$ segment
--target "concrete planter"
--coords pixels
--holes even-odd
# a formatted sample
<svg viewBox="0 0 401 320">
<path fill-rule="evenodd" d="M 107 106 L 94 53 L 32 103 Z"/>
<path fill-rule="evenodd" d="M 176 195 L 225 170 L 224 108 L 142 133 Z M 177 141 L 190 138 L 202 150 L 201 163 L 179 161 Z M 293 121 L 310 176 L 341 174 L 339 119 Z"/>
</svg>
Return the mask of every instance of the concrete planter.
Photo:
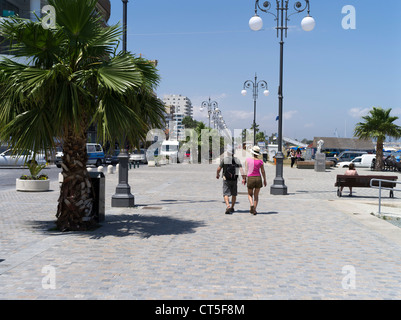
<svg viewBox="0 0 401 320">
<path fill-rule="evenodd" d="M 155 167 L 156 166 L 156 162 L 151 160 L 148 161 L 148 166 L 151 167 Z"/>
<path fill-rule="evenodd" d="M 22 180 L 17 178 L 16 181 L 16 190 L 18 191 L 33 192 L 41 192 L 48 191 L 50 188 L 50 181 L 49 179 L 45 180 Z"/>
</svg>

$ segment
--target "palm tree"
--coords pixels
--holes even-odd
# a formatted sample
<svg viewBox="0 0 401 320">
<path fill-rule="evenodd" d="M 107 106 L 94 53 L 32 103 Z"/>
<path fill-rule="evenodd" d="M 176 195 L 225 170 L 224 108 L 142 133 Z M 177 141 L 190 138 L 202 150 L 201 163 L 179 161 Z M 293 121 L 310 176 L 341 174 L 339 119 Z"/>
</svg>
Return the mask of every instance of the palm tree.
<svg viewBox="0 0 401 320">
<path fill-rule="evenodd" d="M 115 53 L 122 33 L 119 25 L 103 27 L 100 16 L 95 9 L 97 0 L 49 0 L 49 4 L 55 8 L 57 24 L 54 29 L 44 29 L 39 21 L 35 22 L 18 18 L 6 19 L 0 23 L 0 33 L 10 44 L 13 55 L 20 61 L 23 57 L 28 63 L 5 59 L 0 63 L 0 140 L 9 140 L 14 147 L 20 149 L 46 150 L 53 149 L 55 138 L 63 142 L 63 163 L 62 167 L 63 181 L 58 202 L 56 226 L 61 230 L 87 230 L 93 227 L 96 223 L 92 206 L 93 201 L 89 176 L 86 168 L 87 156 L 86 150 L 87 130 L 92 123 L 97 125 L 99 135 L 106 141 L 118 140 L 122 146 L 127 141 L 133 145 L 146 138 L 146 133 L 150 127 L 160 127 L 163 122 L 163 103 L 152 93 L 159 80 L 156 69 L 151 63 L 130 53 Z"/>
<path fill-rule="evenodd" d="M 361 118 L 365 121 L 357 123 L 354 131 L 354 135 L 359 138 L 363 139 L 367 139 L 371 138 L 376 140 L 376 159 L 375 170 L 381 170 L 383 166 L 383 144 L 387 136 L 397 138 L 397 139 L 401 137 L 401 127 L 393 123 L 399 118 L 394 116 L 390 116 L 391 109 L 385 109 L 373 107 L 367 116 Z"/>
</svg>

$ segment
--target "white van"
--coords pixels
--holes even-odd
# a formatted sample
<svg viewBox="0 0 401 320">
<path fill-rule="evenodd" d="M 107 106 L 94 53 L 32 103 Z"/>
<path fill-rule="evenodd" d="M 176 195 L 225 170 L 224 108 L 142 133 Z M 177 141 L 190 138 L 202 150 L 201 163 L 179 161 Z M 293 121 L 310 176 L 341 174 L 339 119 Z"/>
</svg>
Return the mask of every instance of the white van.
<svg viewBox="0 0 401 320">
<path fill-rule="evenodd" d="M 351 161 L 347 162 L 342 162 L 338 163 L 338 167 L 340 167 L 344 168 L 349 167 L 349 163 L 353 163 L 356 168 L 370 168 L 372 164 L 373 159 L 377 158 L 375 154 L 365 154 L 363 155 L 355 158 Z"/>
<path fill-rule="evenodd" d="M 179 145 L 179 141 L 170 140 L 166 140 L 162 142 L 162 143 L 160 155 L 164 156 L 168 156 L 169 158 L 173 158 L 178 160 Z"/>
<path fill-rule="evenodd" d="M 87 165 L 94 165 L 98 167 L 104 164 L 105 164 L 105 155 L 102 147 L 100 144 L 92 143 L 88 143 L 87 142 L 86 147 L 88 158 Z M 56 155 L 55 163 L 58 168 L 61 168 L 61 165 L 63 153 L 62 151 L 58 151 Z"/>
</svg>

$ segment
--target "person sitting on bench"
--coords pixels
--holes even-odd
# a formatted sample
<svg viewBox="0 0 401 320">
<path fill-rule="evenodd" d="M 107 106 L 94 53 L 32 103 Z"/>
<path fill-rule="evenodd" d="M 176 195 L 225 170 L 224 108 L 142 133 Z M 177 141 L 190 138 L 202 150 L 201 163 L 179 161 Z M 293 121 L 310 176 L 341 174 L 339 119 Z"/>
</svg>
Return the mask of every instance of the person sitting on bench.
<svg viewBox="0 0 401 320">
<path fill-rule="evenodd" d="M 349 166 L 348 170 L 345 173 L 345 175 L 355 176 L 358 175 L 358 174 L 353 163 L 350 163 Z M 350 191 L 349 197 L 350 196 L 352 196 L 352 187 L 349 187 Z M 340 192 L 342 193 L 344 186 L 341 186 L 341 188 Z"/>
</svg>

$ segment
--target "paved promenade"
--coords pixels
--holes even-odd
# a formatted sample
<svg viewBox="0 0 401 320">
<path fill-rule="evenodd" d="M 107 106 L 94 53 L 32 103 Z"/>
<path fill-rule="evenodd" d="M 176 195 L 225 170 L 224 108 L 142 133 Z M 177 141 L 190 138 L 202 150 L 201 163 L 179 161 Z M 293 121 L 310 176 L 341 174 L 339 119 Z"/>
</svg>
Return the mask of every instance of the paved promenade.
<svg viewBox="0 0 401 320">
<path fill-rule="evenodd" d="M 12 190 L 0 191 L 0 299 L 279 299 L 401 299 L 401 228 L 372 215 L 378 208 L 378 190 L 366 189 L 354 189 L 354 197 L 336 198 L 335 175 L 341 173 L 346 169 L 332 169 L 322 172 L 284 167 L 284 177 L 290 195 L 274 197 L 268 193 L 275 174 L 275 166 L 267 164 L 268 188 L 262 188 L 257 216 L 250 215 L 246 189 L 241 184 L 235 213 L 226 216 L 222 195 L 222 181 L 215 178 L 216 164 L 188 164 L 184 163 L 153 167 L 142 166 L 129 171 L 129 183 L 135 196 L 136 208 L 112 208 L 110 202 L 119 178 L 116 174 L 106 174 L 106 220 L 98 230 L 82 233 L 60 233 L 53 230 L 59 190 L 58 181 L 52 181 L 50 193 L 23 193 Z M 401 212 L 401 192 L 395 192 L 395 199 L 383 198 L 383 211 Z"/>
</svg>

